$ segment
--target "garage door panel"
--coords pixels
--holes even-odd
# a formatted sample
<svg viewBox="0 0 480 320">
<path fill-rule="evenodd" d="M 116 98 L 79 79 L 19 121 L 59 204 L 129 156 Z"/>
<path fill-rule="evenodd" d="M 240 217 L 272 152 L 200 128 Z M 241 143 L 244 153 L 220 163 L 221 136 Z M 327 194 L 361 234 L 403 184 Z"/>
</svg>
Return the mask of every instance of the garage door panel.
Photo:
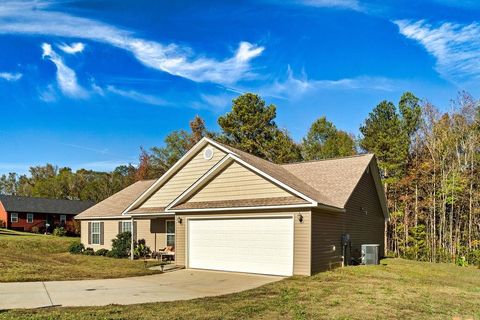
<svg viewBox="0 0 480 320">
<path fill-rule="evenodd" d="M 190 219 L 188 223 L 188 246 L 189 267 L 194 268 L 244 272 L 284 275 L 291 275 L 293 268 L 293 221 L 292 217 L 256 218 L 241 219 L 237 218 L 223 219 Z"/>
</svg>

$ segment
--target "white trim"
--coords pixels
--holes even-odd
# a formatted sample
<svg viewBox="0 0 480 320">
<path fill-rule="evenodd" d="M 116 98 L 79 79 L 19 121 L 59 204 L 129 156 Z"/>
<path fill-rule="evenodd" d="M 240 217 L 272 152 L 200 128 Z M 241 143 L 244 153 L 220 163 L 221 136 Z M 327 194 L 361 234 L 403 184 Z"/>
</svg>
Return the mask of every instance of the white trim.
<svg viewBox="0 0 480 320">
<path fill-rule="evenodd" d="M 213 166 L 203 175 L 188 188 L 175 198 L 171 203 L 166 206 L 165 211 L 169 210 L 178 203 L 185 198 L 189 197 L 196 191 L 202 187 L 202 182 L 214 175 L 219 171 L 223 169 L 230 164 L 234 160 L 230 154 L 227 154 L 219 161 Z"/>
<path fill-rule="evenodd" d="M 154 217 L 159 217 L 166 216 L 168 217 L 174 215 L 174 212 L 167 212 L 163 213 L 151 213 L 137 214 L 133 214 L 113 216 L 107 216 L 101 217 L 103 216 L 85 217 L 75 217 L 76 220 L 110 220 L 115 219 L 113 220 L 124 219 L 131 219 L 131 217 L 139 217 L 137 218 L 153 216 Z"/>
<path fill-rule="evenodd" d="M 213 208 L 200 208 L 194 209 L 196 208 L 188 209 L 175 209 L 173 210 L 177 213 L 184 212 L 194 212 L 217 211 L 233 211 L 246 210 L 269 209 L 273 209 L 296 208 L 309 208 L 316 207 L 315 205 L 311 204 L 294 204 L 292 205 L 286 205 L 266 206 L 262 206 L 240 207 L 235 207 Z"/>
<path fill-rule="evenodd" d="M 131 218 L 128 216 L 120 215 L 118 216 L 103 216 L 83 217 L 76 217 L 73 219 L 80 220 L 102 220 L 119 219 L 126 219 Z"/>
<path fill-rule="evenodd" d="M 134 217 L 151 216 L 170 216 L 174 214 L 173 212 L 161 212 L 157 213 L 127 213 L 129 217 Z"/>
<path fill-rule="evenodd" d="M 175 219 L 167 219 L 169 220 L 165 220 L 165 245 L 168 246 L 168 237 L 169 235 L 173 235 L 174 237 L 174 243 L 173 247 L 176 247 L 176 223 Z M 174 230 L 175 229 L 173 233 L 169 233 L 168 231 L 168 227 L 167 226 L 168 222 L 173 222 L 174 226 Z"/>
<path fill-rule="evenodd" d="M 293 226 L 292 231 L 293 231 L 292 246 L 292 276 L 294 275 L 295 267 L 295 235 L 296 213 L 287 213 L 289 214 L 259 215 L 250 215 L 228 216 L 216 216 L 200 217 L 190 216 L 184 217 L 185 229 L 185 245 L 186 243 L 185 252 L 185 268 L 188 269 L 190 268 L 190 256 L 188 250 L 190 246 L 189 231 L 189 220 L 215 220 L 238 219 L 262 219 L 273 218 L 271 219 L 280 218 L 291 218 Z M 224 272 L 230 272 L 229 270 Z"/>
<path fill-rule="evenodd" d="M 26 223 L 31 224 L 33 223 L 34 219 L 34 214 L 32 213 L 27 213 L 26 219 Z M 30 220 L 29 217 L 31 217 L 31 221 L 28 220 Z"/>
<path fill-rule="evenodd" d="M 234 155 L 233 158 L 248 168 L 271 181 L 294 194 L 310 202 L 316 206 L 318 205 L 318 202 L 314 200 L 300 192 L 294 189 L 274 178 L 257 168 L 249 164 L 243 160 Z"/>
<path fill-rule="evenodd" d="M 184 155 L 168 170 L 144 192 L 130 205 L 121 213 L 123 214 L 127 214 L 129 210 L 130 210 L 143 201 L 161 186 L 163 182 L 166 182 L 178 167 L 182 165 L 189 159 L 192 154 L 194 154 L 210 140 L 206 138 L 203 138 L 196 144 Z"/>
<path fill-rule="evenodd" d="M 19 219 L 18 213 L 14 212 L 11 212 L 13 213 L 10 213 L 10 223 L 18 223 Z M 13 218 L 14 217 L 15 214 L 15 222 Z"/>
<path fill-rule="evenodd" d="M 131 220 L 122 220 L 118 222 L 122 222 L 121 223 L 120 233 L 126 232 L 124 225 L 126 223 L 130 225 L 130 230 L 126 230 L 129 231 L 132 235 L 133 233 L 133 226 Z"/>
<path fill-rule="evenodd" d="M 90 227 L 90 235 L 91 245 L 101 245 L 101 222 L 99 221 L 92 221 Z M 98 234 L 98 243 L 94 243 L 93 237 L 94 233 L 96 235 Z M 94 224 L 98 224 L 98 233 L 95 233 L 93 231 L 94 227 L 93 229 Z"/>
</svg>

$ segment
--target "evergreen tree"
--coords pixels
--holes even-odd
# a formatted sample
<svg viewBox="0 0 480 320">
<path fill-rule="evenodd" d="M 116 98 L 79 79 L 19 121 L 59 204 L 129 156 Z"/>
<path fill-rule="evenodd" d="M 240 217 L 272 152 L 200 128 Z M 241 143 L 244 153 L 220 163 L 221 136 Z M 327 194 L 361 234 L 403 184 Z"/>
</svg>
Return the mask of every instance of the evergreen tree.
<svg viewBox="0 0 480 320">
<path fill-rule="evenodd" d="M 287 132 L 278 128 L 274 120 L 276 116 L 276 107 L 272 104 L 267 106 L 264 100 L 257 95 L 250 93 L 246 93 L 233 100 L 232 110 L 228 113 L 217 120 L 222 130 L 220 139 L 231 146 L 265 159 L 277 163 L 282 163 L 296 161 L 301 158 L 299 148 L 289 136 Z"/>
<path fill-rule="evenodd" d="M 307 135 L 303 140 L 302 147 L 303 160 L 315 160 L 339 157 L 346 156 L 350 156 L 356 154 L 355 142 L 351 135 L 343 131 L 337 129 L 334 124 L 326 119 L 326 117 L 321 117 L 312 124 Z"/>
</svg>

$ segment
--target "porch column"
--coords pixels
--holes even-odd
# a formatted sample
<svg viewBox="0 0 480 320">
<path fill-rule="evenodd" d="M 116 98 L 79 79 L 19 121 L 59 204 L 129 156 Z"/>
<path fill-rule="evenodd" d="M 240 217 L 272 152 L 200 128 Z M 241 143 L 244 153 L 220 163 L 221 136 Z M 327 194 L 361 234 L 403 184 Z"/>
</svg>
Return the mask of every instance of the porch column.
<svg viewBox="0 0 480 320">
<path fill-rule="evenodd" d="M 134 219 L 132 215 L 131 220 L 131 248 L 130 259 L 133 260 L 134 260 Z"/>
</svg>

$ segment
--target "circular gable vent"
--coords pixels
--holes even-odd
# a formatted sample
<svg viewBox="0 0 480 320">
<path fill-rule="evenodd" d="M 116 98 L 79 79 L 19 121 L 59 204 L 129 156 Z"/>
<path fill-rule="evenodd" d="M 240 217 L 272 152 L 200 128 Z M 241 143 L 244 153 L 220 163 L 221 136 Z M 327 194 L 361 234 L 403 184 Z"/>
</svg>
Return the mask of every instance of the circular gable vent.
<svg viewBox="0 0 480 320">
<path fill-rule="evenodd" d="M 203 153 L 203 155 L 204 159 L 208 160 L 212 159 L 212 158 L 214 154 L 214 152 L 212 148 L 206 148 Z"/>
</svg>

